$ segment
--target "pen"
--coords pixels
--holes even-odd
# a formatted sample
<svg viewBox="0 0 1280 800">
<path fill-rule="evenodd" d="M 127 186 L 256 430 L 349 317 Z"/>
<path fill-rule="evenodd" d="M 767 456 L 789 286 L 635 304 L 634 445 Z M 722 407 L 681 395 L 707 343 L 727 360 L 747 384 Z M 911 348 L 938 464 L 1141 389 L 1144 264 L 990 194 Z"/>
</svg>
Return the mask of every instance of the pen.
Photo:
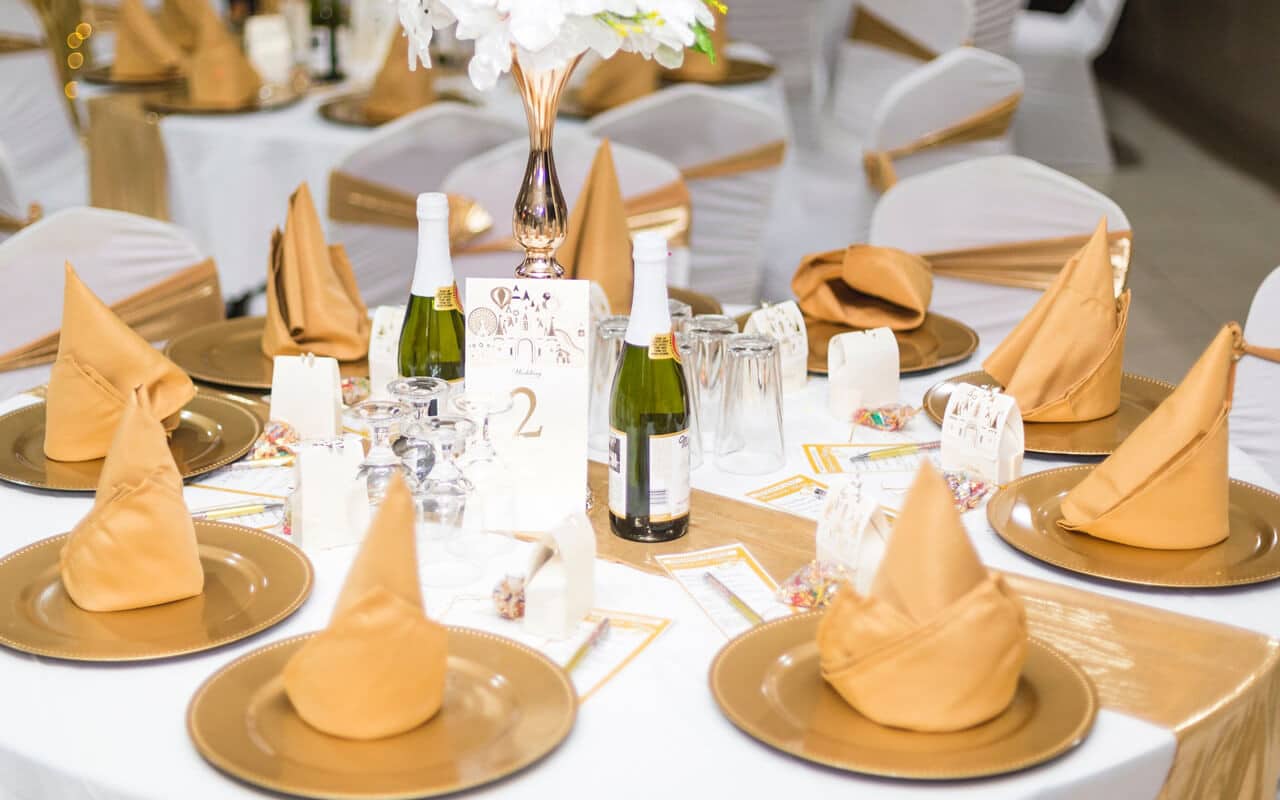
<svg viewBox="0 0 1280 800">
<path fill-rule="evenodd" d="M 763 619 L 759 614 L 715 576 L 710 572 L 705 572 L 703 576 L 704 580 L 708 584 L 726 599 L 736 610 L 754 626 L 762 623 Z"/>
<path fill-rule="evenodd" d="M 940 440 L 930 442 L 912 443 L 873 450 L 850 457 L 850 462 L 868 461 L 894 457 L 911 455 L 930 450 L 938 449 L 941 445 Z"/>
<path fill-rule="evenodd" d="M 192 512 L 193 519 L 211 521 L 251 515 L 278 509 L 283 507 L 283 501 L 266 501 L 255 503 L 241 503 L 218 506 Z"/>
<path fill-rule="evenodd" d="M 599 644 L 608 633 L 610 626 L 610 619 L 606 617 L 599 622 L 583 644 L 577 649 L 564 668 L 566 672 L 572 672 L 595 646 Z"/>
<path fill-rule="evenodd" d="M 286 455 L 257 459 L 249 459 L 233 463 L 228 468 L 232 470 L 252 469 L 274 467 L 287 467 L 293 465 L 295 457 L 292 455 Z"/>
</svg>

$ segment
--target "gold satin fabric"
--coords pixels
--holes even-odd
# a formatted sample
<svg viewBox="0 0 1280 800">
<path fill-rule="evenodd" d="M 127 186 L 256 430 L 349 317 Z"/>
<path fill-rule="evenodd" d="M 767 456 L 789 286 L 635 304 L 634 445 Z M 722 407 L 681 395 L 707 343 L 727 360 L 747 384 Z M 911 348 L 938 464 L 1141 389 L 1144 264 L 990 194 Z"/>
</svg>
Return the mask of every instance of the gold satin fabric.
<svg viewBox="0 0 1280 800">
<path fill-rule="evenodd" d="M 845 249 L 805 256 L 793 277 L 791 286 L 801 310 L 810 318 L 860 328 L 888 327 L 894 330 L 913 330 L 923 323 L 931 300 L 932 278 L 929 264 L 918 256 L 897 249 L 867 245 L 855 245 Z"/>
<path fill-rule="evenodd" d="M 80 0 L 26 0 L 28 5 L 36 12 L 44 33 L 44 40 L 49 50 L 61 82 L 65 85 L 76 80 L 79 70 L 72 70 L 67 59 L 74 52 L 80 52 L 85 60 L 80 69 L 93 67 L 92 51 L 70 37 L 80 22 L 87 20 L 94 23 L 94 31 L 100 31 L 92 12 L 94 7 L 88 3 L 82 8 Z M 81 131 L 81 119 L 75 104 L 75 99 L 64 92 L 65 110 L 75 130 Z M 78 48 L 70 47 L 72 43 L 80 44 Z"/>
<path fill-rule="evenodd" d="M 126 325 L 147 341 L 160 341 L 169 339 L 180 332 L 225 318 L 225 309 L 215 264 L 211 258 L 179 271 L 153 285 L 120 300 L 110 306 L 110 311 Z M 56 331 L 0 355 L 0 372 L 17 369 L 53 361 L 57 354 L 60 342 L 60 331 Z"/>
<path fill-rule="evenodd" d="M 150 407 L 147 391 L 141 387 L 131 393 L 105 458 L 93 506 L 88 515 L 75 526 L 60 553 L 60 572 L 63 586 L 75 604 L 88 611 L 115 611 L 145 607 L 192 597 L 203 592 L 204 576 L 198 553 L 194 525 L 183 498 L 182 480 L 170 450 L 165 431 Z"/>
<path fill-rule="evenodd" d="M 782 139 L 705 163 L 682 168 L 681 173 L 686 181 L 726 177 L 749 172 L 758 171 L 780 167 L 785 159 L 786 143 Z"/>
<path fill-rule="evenodd" d="M 1119 408 L 1124 342 L 1130 297 L 1128 289 L 1115 300 L 1104 220 L 1088 244 L 1068 262 L 1031 310 L 984 361 L 982 368 L 1003 386 L 1005 393 L 1015 398 L 1025 421 L 1048 422 L 1070 422 L 1094 420 L 1109 416 Z"/>
<path fill-rule="evenodd" d="M 209 0 L 164 0 L 156 20 L 159 26 L 169 41 L 185 52 L 191 52 L 195 49 L 198 39 L 199 27 L 203 14 L 203 6 Z"/>
<path fill-rule="evenodd" d="M 711 314 L 723 314 L 723 307 L 719 301 L 710 296 L 682 287 L 668 286 L 668 298 L 689 304 L 694 315 Z"/>
<path fill-rule="evenodd" d="M 883 18 L 864 8 L 858 7 L 855 11 L 848 37 L 851 41 L 872 45 L 923 62 L 934 59 L 938 54 Z"/>
<path fill-rule="evenodd" d="M 182 66 L 183 56 L 140 0 L 122 0 L 119 11 L 113 61 L 109 70 L 113 79 L 132 79 L 161 78 L 177 74 Z"/>
<path fill-rule="evenodd" d="M 372 121 L 380 123 L 392 120 L 428 105 L 437 99 L 434 70 L 420 68 L 412 71 L 408 67 L 409 61 L 408 38 L 397 27 L 383 64 L 375 78 L 364 106 L 366 116 Z"/>
<path fill-rule="evenodd" d="M 185 373 L 128 326 L 84 285 L 68 262 L 65 266 L 64 302 L 61 335 L 47 390 L 44 453 L 48 458 L 61 461 L 83 461 L 106 456 L 115 431 L 135 389 L 141 386 L 148 394 L 147 409 L 170 430 L 177 426 L 177 412 L 195 396 L 195 386 Z"/>
<path fill-rule="evenodd" d="M 655 60 L 645 58 L 639 54 L 619 51 L 612 57 L 599 63 L 591 70 L 576 91 L 577 105 L 590 116 L 616 107 L 653 93 L 659 88 L 660 67 Z M 686 53 L 686 60 L 694 54 Z"/>
<path fill-rule="evenodd" d="M 0 55 L 46 49 L 44 45 L 40 40 L 6 32 L 0 32 Z"/>
<path fill-rule="evenodd" d="M 248 105 L 256 98 L 261 85 L 261 78 L 245 56 L 238 41 L 217 16 L 212 7 L 203 8 L 196 47 L 191 57 L 187 77 L 188 95 L 193 105 L 211 109 L 241 108 Z"/>
<path fill-rule="evenodd" d="M 914 480 L 868 594 L 864 598 L 845 583 L 818 628 L 817 639 L 823 677 L 858 712 L 880 724 L 926 732 L 958 731 L 985 722 L 1006 710 L 1014 695 L 1027 651 L 1027 626 L 1022 604 L 999 576 L 989 574 L 974 551 L 946 483 L 932 465 L 925 461 Z"/>
<path fill-rule="evenodd" d="M 884 192 L 897 183 L 894 161 L 932 148 L 997 138 L 1005 134 L 1008 130 L 1021 98 L 1021 93 L 1016 93 L 962 120 L 900 146 L 885 150 L 866 150 L 863 154 L 863 162 L 868 182 L 877 191 Z"/>
<path fill-rule="evenodd" d="M 367 357 L 371 323 L 343 245 L 327 246 L 308 186 L 304 181 L 290 198 L 284 232 L 277 229 L 273 234 L 267 284 L 267 311 L 261 350 L 269 357 L 310 353 L 347 362 Z"/>
<path fill-rule="evenodd" d="M 960 278 L 1006 286 L 1044 290 L 1051 285 L 1065 262 L 1090 241 L 1092 234 L 1075 235 L 919 254 L 929 262 L 936 275 Z M 1132 231 L 1112 231 L 1108 234 L 1109 254 L 1113 275 L 1114 295 L 1119 296 L 1125 287 L 1132 254 Z"/>
<path fill-rule="evenodd" d="M 145 109 L 141 94 L 121 92 L 88 99 L 90 124 L 87 134 L 89 166 L 90 204 L 95 207 L 119 210 L 163 220 L 169 220 L 167 159 L 159 126 L 160 116 Z"/>
<path fill-rule="evenodd" d="M 284 689 L 302 720 L 326 734 L 348 739 L 371 740 L 401 734 L 431 719 L 442 707 L 447 667 L 447 631 L 426 616 L 420 591 L 415 540 L 415 502 L 402 478 L 394 477 L 348 573 L 328 626 L 305 643 L 288 661 L 283 672 Z"/>
<path fill-rule="evenodd" d="M 600 284 L 614 312 L 621 313 L 630 308 L 633 281 L 630 231 L 610 144 L 606 138 L 599 146 L 583 186 L 571 211 L 564 241 L 557 252 L 557 258 L 566 270 L 567 277 L 594 281 Z"/>
<path fill-rule="evenodd" d="M 714 61 L 705 54 L 691 50 L 685 50 L 683 64 L 670 72 L 680 80 L 709 83 L 715 83 L 723 80 L 729 73 L 729 59 L 725 51 L 728 41 L 726 22 L 726 16 L 717 9 L 712 8 L 715 19 L 714 26 L 709 32 L 713 47 L 716 54 Z"/>
</svg>

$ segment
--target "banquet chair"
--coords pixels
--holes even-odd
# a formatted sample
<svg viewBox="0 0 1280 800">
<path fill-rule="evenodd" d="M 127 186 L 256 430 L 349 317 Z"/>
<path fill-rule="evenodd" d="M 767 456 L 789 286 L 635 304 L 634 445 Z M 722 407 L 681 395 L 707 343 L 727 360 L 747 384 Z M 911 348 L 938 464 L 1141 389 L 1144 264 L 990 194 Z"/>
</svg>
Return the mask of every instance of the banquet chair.
<svg viewBox="0 0 1280 800">
<path fill-rule="evenodd" d="M 1082 173 L 1108 173 L 1114 168 L 1104 116 L 1091 63 L 1107 48 L 1124 6 L 1124 0 L 1078 0 L 1067 14 L 1026 11 L 1021 13 L 1014 27 L 1013 58 L 1023 69 L 1027 83 L 1026 96 L 1015 126 L 1015 137 L 1019 153 L 1064 170 Z"/>
<path fill-rule="evenodd" d="M 676 165 L 685 179 L 692 199 L 691 261 L 687 286 L 728 303 L 755 303 L 760 296 L 764 266 L 762 245 L 772 209 L 779 172 L 786 155 L 790 135 L 785 117 L 771 108 L 706 86 L 686 85 L 659 92 L 593 118 L 586 126 L 594 135 L 653 153 Z M 681 285 L 677 275 L 670 282 Z"/>
<path fill-rule="evenodd" d="M 776 63 L 786 87 L 790 89 L 802 89 L 808 86 L 811 79 L 810 64 L 810 32 L 822 0 L 792 0 L 782 4 L 774 0 L 735 0 L 726 19 L 730 38 L 736 42 L 748 42 L 758 46 L 768 53 Z"/>
<path fill-rule="evenodd" d="M 923 254 L 934 268 L 935 282 L 931 310 L 962 320 L 979 332 L 981 354 L 990 351 L 1022 319 L 1067 259 L 1085 242 L 1100 220 L 1105 217 L 1112 242 L 1117 294 L 1126 280 L 1131 240 L 1130 220 L 1114 201 L 1077 180 L 1044 165 L 1015 155 L 973 159 L 904 179 L 881 197 L 872 215 L 868 243 Z M 1038 242 L 1041 247 L 1023 247 Z"/>
<path fill-rule="evenodd" d="M 46 38 L 43 26 L 40 21 L 39 17 L 27 0 L 0 0 L 0 34 L 43 42 Z"/>
<path fill-rule="evenodd" d="M 17 186 L 16 176 L 13 170 L 5 148 L 0 144 L 0 242 L 5 240 L 28 222 L 28 206 L 22 202 Z"/>
<path fill-rule="evenodd" d="M 1008 57 L 1012 57 L 1013 45 L 1013 30 L 1017 19 L 1027 0 L 974 0 L 974 16 L 972 45 Z"/>
<path fill-rule="evenodd" d="M 50 48 L 35 48 L 0 53 L 0 117 L 0 143 L 7 151 L 16 176 L 19 196 L 28 202 L 39 202 L 48 212 L 85 204 L 87 197 L 87 177 L 86 158 L 60 79 Z"/>
<path fill-rule="evenodd" d="M 0 244 L 0 295 L 11 302 L 0 330 L 0 398 L 45 382 L 57 349 L 57 337 L 61 322 L 64 262 L 70 262 L 90 289 L 149 341 L 162 341 L 179 331 L 223 318 L 224 310 L 215 264 L 177 226 L 122 212 L 83 207 L 59 211 L 27 227 Z"/>
<path fill-rule="evenodd" d="M 440 101 L 384 125 L 338 163 L 330 173 L 328 214 L 331 224 L 331 240 L 344 244 L 365 302 L 370 306 L 403 303 L 411 281 L 417 242 L 416 195 L 426 191 L 439 191 L 448 172 L 464 161 L 520 136 L 524 126 L 465 105 Z M 370 211 L 368 197 L 387 205 Z"/>
<path fill-rule="evenodd" d="M 1280 365 L 1257 358 L 1246 357 L 1237 362 L 1235 392 L 1229 422 L 1232 443 L 1257 460 L 1276 484 L 1280 484 L 1280 407 L 1275 398 L 1280 390 Z M 1253 299 L 1245 326 L 1245 339 L 1252 344 L 1264 347 L 1280 347 L 1280 266 L 1264 279 Z"/>
<path fill-rule="evenodd" d="M 466 277 L 510 277 L 522 258 L 512 236 L 512 213 L 528 160 L 528 143 L 521 138 L 456 166 L 443 181 L 442 190 L 453 196 L 466 197 L 491 214 L 494 221 L 493 229 L 477 239 L 473 247 L 455 248 L 453 257 L 455 273 L 464 292 Z M 683 196 L 682 178 L 678 168 L 662 158 L 625 145 L 612 143 L 612 155 L 624 202 L 671 192 Z M 555 148 L 556 171 L 568 208 L 574 208 L 600 144 L 599 140 L 579 130 L 566 129 L 556 137 Z M 673 243 L 668 282 L 679 285 L 679 278 L 688 271 L 688 249 L 679 247 L 677 235 Z"/>
</svg>

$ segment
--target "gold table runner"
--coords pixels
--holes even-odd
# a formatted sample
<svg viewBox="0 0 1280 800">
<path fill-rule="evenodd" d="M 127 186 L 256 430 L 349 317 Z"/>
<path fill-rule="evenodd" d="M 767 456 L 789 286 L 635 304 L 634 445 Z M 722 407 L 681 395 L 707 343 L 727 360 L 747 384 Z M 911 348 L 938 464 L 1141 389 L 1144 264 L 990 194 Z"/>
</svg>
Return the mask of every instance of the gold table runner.
<svg viewBox="0 0 1280 800">
<path fill-rule="evenodd" d="M 1161 799 L 1233 800 L 1274 798 L 1280 763 L 1280 644 L 1264 635 L 1015 574 L 1006 574 L 1008 582 L 1025 600 L 1031 633 L 1067 653 L 1091 676 L 1105 708 L 1171 729 L 1177 740 L 1177 752 L 1161 794 Z M 692 496 L 693 515 L 689 534 L 677 541 L 659 544 L 640 544 L 618 538 L 609 531 L 607 504 L 597 501 L 590 513 L 601 557 L 656 574 L 664 574 L 653 556 L 692 551 L 734 542 L 744 543 L 776 579 L 784 578 L 814 558 L 814 521 L 695 489 Z M 589 471 L 590 486 L 596 500 L 607 497 L 606 466 L 592 462 Z"/>
</svg>

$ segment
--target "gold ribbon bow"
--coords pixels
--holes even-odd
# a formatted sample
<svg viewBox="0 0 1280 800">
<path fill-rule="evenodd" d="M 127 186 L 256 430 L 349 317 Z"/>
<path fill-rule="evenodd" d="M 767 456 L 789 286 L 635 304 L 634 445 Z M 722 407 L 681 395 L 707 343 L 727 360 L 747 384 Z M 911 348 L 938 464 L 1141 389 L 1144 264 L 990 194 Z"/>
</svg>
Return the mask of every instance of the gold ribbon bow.
<svg viewBox="0 0 1280 800">
<path fill-rule="evenodd" d="M 849 32 L 849 39 L 856 42 L 868 44 L 923 62 L 929 61 L 939 55 L 893 24 L 865 8 L 857 8 Z"/>
</svg>

